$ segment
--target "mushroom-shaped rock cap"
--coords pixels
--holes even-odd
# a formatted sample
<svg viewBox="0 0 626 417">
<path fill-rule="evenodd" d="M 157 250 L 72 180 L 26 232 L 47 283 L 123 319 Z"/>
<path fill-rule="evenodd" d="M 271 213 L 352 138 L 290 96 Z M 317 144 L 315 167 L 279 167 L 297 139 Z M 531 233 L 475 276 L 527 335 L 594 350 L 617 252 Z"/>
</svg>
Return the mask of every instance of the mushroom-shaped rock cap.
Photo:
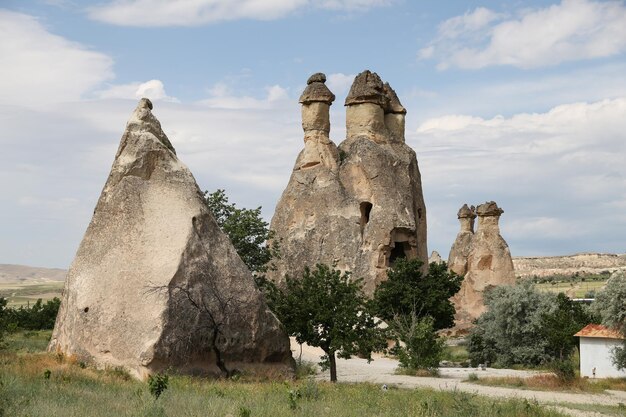
<svg viewBox="0 0 626 417">
<path fill-rule="evenodd" d="M 347 106 L 364 103 L 373 103 L 384 107 L 386 99 L 382 81 L 378 74 L 366 70 L 356 76 L 345 102 L 346 107 Z"/>
<path fill-rule="evenodd" d="M 498 207 L 496 202 L 490 201 L 482 204 L 478 206 L 476 211 L 477 215 L 482 217 L 493 216 L 499 216 L 505 211 Z"/>
<path fill-rule="evenodd" d="M 458 219 L 463 218 L 475 218 L 476 216 L 475 209 L 473 205 L 470 209 L 467 204 L 464 204 L 459 210 L 457 214 Z"/>
<path fill-rule="evenodd" d="M 325 74 L 321 73 L 314 73 L 307 81 L 307 86 L 300 97 L 299 102 L 302 104 L 308 104 L 314 102 L 322 102 L 330 105 L 335 100 L 335 96 L 328 88 L 325 84 L 326 78 Z"/>
<path fill-rule="evenodd" d="M 385 104 L 385 113 L 404 114 L 408 113 L 404 107 L 403 107 L 395 91 L 390 87 L 389 83 L 385 83 L 383 87 L 383 91 L 386 97 Z"/>
</svg>

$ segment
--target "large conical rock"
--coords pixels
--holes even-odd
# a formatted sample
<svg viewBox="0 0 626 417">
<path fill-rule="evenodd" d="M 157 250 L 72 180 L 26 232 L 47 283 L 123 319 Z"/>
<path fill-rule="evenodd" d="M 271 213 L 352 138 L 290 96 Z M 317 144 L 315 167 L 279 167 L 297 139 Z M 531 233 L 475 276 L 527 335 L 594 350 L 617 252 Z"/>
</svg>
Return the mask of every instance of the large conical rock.
<svg viewBox="0 0 626 417">
<path fill-rule="evenodd" d="M 217 363 L 227 370 L 291 372 L 292 360 L 288 338 L 282 326 L 266 305 L 250 273 L 225 234 L 220 230 L 206 206 L 201 192 L 188 168 L 179 161 L 172 146 L 151 111 L 152 105 L 148 99 L 142 99 L 128 123 L 109 176 L 96 207 L 93 217 L 68 273 L 61 305 L 49 349 L 86 360 L 102 367 L 121 365 L 137 377 L 144 378 L 150 373 L 170 368 L 180 372 L 204 374 L 222 374 Z"/>
<path fill-rule="evenodd" d="M 454 333 L 461 334 L 465 333 L 471 328 L 473 320 L 477 318 L 485 311 L 484 298 L 484 293 L 495 286 L 515 284 L 515 277 L 512 259 L 508 245 L 501 235 L 499 227 L 499 219 L 503 211 L 495 202 L 491 201 L 480 205 L 475 210 L 464 205 L 459 212 L 458 216 L 461 223 L 461 229 L 451 250 L 449 258 L 449 268 L 456 273 L 464 276 L 460 291 L 452 299 L 456 309 Z M 477 232 L 473 233 L 473 221 L 478 215 L 478 225 Z"/>
<path fill-rule="evenodd" d="M 426 244 L 426 212 L 422 192 L 421 179 L 415 152 L 404 143 L 405 110 L 394 91 L 375 73 L 365 71 L 357 76 L 345 101 L 347 137 L 337 148 L 329 138 L 329 107 L 334 96 L 323 87 L 324 74 L 316 74 L 309 79 L 309 85 L 301 97 L 305 148 L 298 157 L 289 183 L 277 205 L 271 227 L 280 246 L 281 259 L 276 262 L 277 269 L 269 274 L 276 283 L 284 280 L 285 275 L 299 276 L 305 266 L 313 266 L 317 263 L 335 264 L 339 269 L 352 271 L 355 277 L 364 278 L 364 291 L 371 296 L 377 284 L 386 278 L 386 270 L 398 257 L 419 258 L 427 265 L 428 256 Z"/>
</svg>

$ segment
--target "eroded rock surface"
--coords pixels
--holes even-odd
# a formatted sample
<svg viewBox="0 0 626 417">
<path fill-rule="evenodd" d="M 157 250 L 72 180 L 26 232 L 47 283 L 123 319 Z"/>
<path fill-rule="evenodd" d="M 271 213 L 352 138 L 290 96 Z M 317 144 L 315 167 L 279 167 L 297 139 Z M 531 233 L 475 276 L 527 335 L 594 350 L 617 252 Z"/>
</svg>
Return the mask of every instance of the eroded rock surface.
<svg viewBox="0 0 626 417">
<path fill-rule="evenodd" d="M 460 275 L 465 275 L 460 290 L 452 299 L 456 309 L 455 322 L 455 333 L 461 334 L 467 332 L 471 326 L 473 320 L 480 316 L 485 310 L 484 301 L 484 292 L 496 285 L 515 285 L 515 275 L 510 251 L 506 242 L 500 234 L 499 219 L 503 211 L 495 202 L 491 201 L 480 205 L 476 208 L 465 205 L 459 210 L 458 217 L 461 224 L 461 229 L 452 247 L 448 261 L 449 268 Z M 475 217 L 478 217 L 478 227 L 475 233 L 473 229 Z"/>
<path fill-rule="evenodd" d="M 127 124 L 109 176 L 96 207 L 91 221 L 68 273 L 59 313 L 48 349 L 76 357 L 101 367 L 123 367 L 139 378 L 146 378 L 148 374 L 170 368 L 183 373 L 220 374 L 216 359 L 219 354 L 228 370 L 291 373 L 292 361 L 288 338 L 282 326 L 266 305 L 249 272 L 227 237 L 216 224 L 190 171 L 177 157 L 173 148 L 151 111 L 152 105 L 148 99 L 142 99 Z"/>
<path fill-rule="evenodd" d="M 387 267 L 400 257 L 419 258 L 427 265 L 428 257 L 426 242 L 426 211 L 423 199 L 420 173 L 415 152 L 404 143 L 404 121 L 406 112 L 392 88 L 375 73 L 365 71 L 357 76 L 345 101 L 347 137 L 338 147 L 329 138 L 329 108 L 334 97 L 323 84 L 324 76 L 317 73 L 309 79 L 308 85 L 301 98 L 305 148 L 298 157 L 288 185 L 277 205 L 271 226 L 280 245 L 281 258 L 276 264 L 277 270 L 270 273 L 270 278 L 280 283 L 286 275 L 299 276 L 305 266 L 313 266 L 317 263 L 335 264 L 339 269 L 352 271 L 355 277 L 363 278 L 366 294 L 372 294 L 376 285 L 386 278 Z"/>
</svg>

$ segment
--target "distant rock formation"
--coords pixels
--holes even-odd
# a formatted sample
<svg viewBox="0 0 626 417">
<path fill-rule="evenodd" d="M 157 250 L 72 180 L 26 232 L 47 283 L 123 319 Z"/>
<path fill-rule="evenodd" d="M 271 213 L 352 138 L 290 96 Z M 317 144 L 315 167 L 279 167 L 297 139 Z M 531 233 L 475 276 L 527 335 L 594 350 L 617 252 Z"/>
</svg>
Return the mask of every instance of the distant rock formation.
<svg viewBox="0 0 626 417">
<path fill-rule="evenodd" d="M 515 285 L 515 277 L 511 255 L 507 244 L 500 234 L 499 219 L 503 211 L 495 202 L 491 201 L 480 205 L 476 208 L 465 205 L 458 211 L 458 217 L 461 224 L 461 229 L 452 247 L 448 261 L 449 268 L 460 275 L 465 275 L 460 290 L 452 299 L 456 309 L 455 322 L 455 333 L 460 334 L 465 332 L 471 327 L 472 321 L 478 317 L 485 311 L 484 300 L 484 292 L 490 288 L 500 285 Z M 476 232 L 472 229 L 476 215 L 478 219 L 478 227 Z"/>
<path fill-rule="evenodd" d="M 288 338 L 282 326 L 266 305 L 250 273 L 225 234 L 220 230 L 205 204 L 203 196 L 190 171 L 177 157 L 174 149 L 151 111 L 152 105 L 148 99 L 142 99 L 127 124 L 109 176 L 96 207 L 91 221 L 68 273 L 61 306 L 48 350 L 74 356 L 99 366 L 122 366 L 142 380 L 151 373 L 171 368 L 176 372 L 200 374 L 223 374 L 222 365 L 229 371 L 235 369 L 253 372 L 268 370 L 291 373 L 292 361 Z"/>
<path fill-rule="evenodd" d="M 313 266 L 317 263 L 335 264 L 338 269 L 352 271 L 355 277 L 363 278 L 365 293 L 372 294 L 377 284 L 386 279 L 386 270 L 396 259 L 404 257 L 421 259 L 426 265 L 428 258 L 426 239 L 426 212 L 416 154 L 404 141 L 405 110 L 392 88 L 375 73 L 364 71 L 356 77 L 345 102 L 347 137 L 338 147 L 330 140 L 329 108 L 335 97 L 324 84 L 325 76 L 318 73 L 310 77 L 301 98 L 305 148 L 297 158 L 289 183 L 277 205 L 271 226 L 280 245 L 281 258 L 276 263 L 277 269 L 269 274 L 270 278 L 279 283 L 283 282 L 285 275 L 299 276 L 305 266 Z"/>
<path fill-rule="evenodd" d="M 433 263 L 440 264 L 444 261 L 443 260 L 440 255 L 437 251 L 432 251 L 432 252 L 428 260 L 429 265 L 430 264 Z"/>
</svg>

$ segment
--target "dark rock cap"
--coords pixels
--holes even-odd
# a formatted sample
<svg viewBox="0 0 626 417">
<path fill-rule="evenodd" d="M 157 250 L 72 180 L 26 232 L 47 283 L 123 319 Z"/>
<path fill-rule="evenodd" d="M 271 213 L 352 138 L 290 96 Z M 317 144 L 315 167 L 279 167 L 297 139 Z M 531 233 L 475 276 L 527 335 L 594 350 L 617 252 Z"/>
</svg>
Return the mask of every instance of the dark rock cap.
<svg viewBox="0 0 626 417">
<path fill-rule="evenodd" d="M 300 97 L 299 102 L 302 104 L 308 104 L 314 102 L 322 102 L 330 105 L 335 100 L 335 96 L 328 88 L 325 84 L 326 78 L 325 74 L 321 73 L 312 74 L 307 81 L 307 86 Z"/>
<path fill-rule="evenodd" d="M 464 204 L 459 210 L 457 214 L 458 219 L 463 218 L 474 218 L 476 217 L 475 208 L 474 206 L 468 207 L 468 205 Z"/>
<path fill-rule="evenodd" d="M 482 204 L 477 207 L 476 211 L 477 215 L 482 217 L 495 216 L 499 216 L 505 211 L 498 207 L 496 202 L 490 201 Z"/>
<path fill-rule="evenodd" d="M 345 102 L 346 107 L 347 106 L 364 103 L 373 103 L 385 107 L 386 98 L 382 81 L 378 74 L 366 70 L 356 76 Z"/>
<path fill-rule="evenodd" d="M 385 113 L 403 114 L 407 113 L 406 109 L 403 107 L 395 91 L 390 87 L 389 83 L 385 83 L 383 87 L 383 91 L 386 97 L 384 109 Z"/>
</svg>

